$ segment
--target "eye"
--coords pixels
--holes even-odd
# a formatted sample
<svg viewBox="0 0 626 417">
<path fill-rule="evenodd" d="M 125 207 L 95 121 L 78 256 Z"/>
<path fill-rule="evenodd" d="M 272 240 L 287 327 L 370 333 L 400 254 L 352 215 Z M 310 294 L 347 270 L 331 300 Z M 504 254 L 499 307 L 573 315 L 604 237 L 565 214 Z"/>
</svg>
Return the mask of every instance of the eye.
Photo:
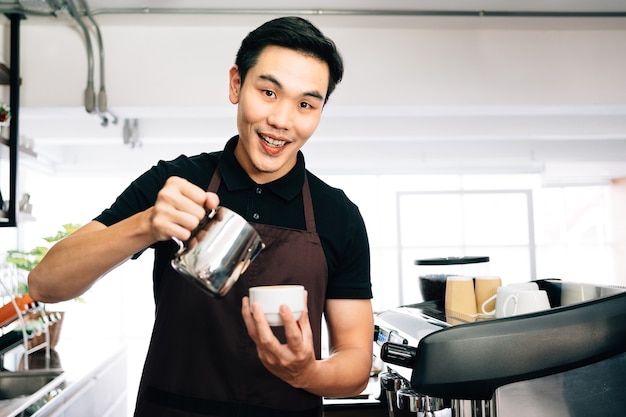
<svg viewBox="0 0 626 417">
<path fill-rule="evenodd" d="M 273 91 L 269 90 L 262 90 L 264 95 L 267 97 L 275 97 L 275 93 Z"/>
<path fill-rule="evenodd" d="M 301 102 L 300 104 L 300 108 L 308 109 L 312 109 L 313 107 L 312 105 L 306 102 Z"/>
</svg>

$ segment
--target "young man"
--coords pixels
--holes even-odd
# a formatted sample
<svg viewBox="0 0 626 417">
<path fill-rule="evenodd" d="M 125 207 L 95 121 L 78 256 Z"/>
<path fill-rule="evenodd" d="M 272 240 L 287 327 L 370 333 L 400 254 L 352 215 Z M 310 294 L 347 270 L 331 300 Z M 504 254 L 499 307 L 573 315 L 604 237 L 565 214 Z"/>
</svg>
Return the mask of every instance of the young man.
<svg viewBox="0 0 626 417">
<path fill-rule="evenodd" d="M 344 66 L 333 42 L 307 21 L 293 16 L 267 22 L 245 37 L 229 75 L 229 99 L 237 108 L 237 135 L 228 141 L 223 151 L 161 162 L 134 181 L 108 210 L 53 247 L 29 277 L 31 296 L 46 303 L 69 299 L 87 290 L 94 282 L 117 265 L 151 247 L 156 251 L 153 276 L 156 307 L 154 328 L 138 395 L 135 416 L 321 416 L 321 396 L 347 396 L 357 394 L 366 386 L 371 365 L 373 328 L 368 241 L 364 224 L 357 207 L 340 190 L 332 188 L 306 170 L 300 149 L 317 128 L 325 102 L 342 76 Z M 267 246 L 223 299 L 212 299 L 174 271 L 169 264 L 178 247 L 172 237 L 185 241 L 206 213 L 220 204 L 232 209 L 251 222 Z M 285 305 L 280 312 L 285 326 L 270 328 L 258 305 L 249 305 L 248 287 L 266 284 L 303 284 L 307 290 L 307 309 L 297 321 Z M 321 359 L 321 315 L 326 319 L 330 345 L 330 357 Z M 193 308 L 193 320 L 188 315 Z"/>
</svg>

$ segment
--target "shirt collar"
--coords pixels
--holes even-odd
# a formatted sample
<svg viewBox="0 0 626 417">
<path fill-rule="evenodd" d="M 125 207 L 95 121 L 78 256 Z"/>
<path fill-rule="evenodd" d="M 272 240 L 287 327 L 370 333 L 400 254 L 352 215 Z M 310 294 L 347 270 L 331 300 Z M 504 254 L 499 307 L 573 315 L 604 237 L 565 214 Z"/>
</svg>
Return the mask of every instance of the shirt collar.
<svg viewBox="0 0 626 417">
<path fill-rule="evenodd" d="M 219 160 L 219 168 L 221 172 L 222 180 L 229 191 L 235 191 L 256 188 L 258 185 L 251 179 L 237 160 L 234 154 L 234 150 L 238 141 L 238 136 L 234 136 L 226 144 L 223 152 Z M 304 157 L 302 152 L 298 151 L 296 165 L 284 176 L 262 186 L 269 190 L 287 201 L 292 199 L 298 195 L 301 191 L 304 183 L 305 165 Z"/>
</svg>

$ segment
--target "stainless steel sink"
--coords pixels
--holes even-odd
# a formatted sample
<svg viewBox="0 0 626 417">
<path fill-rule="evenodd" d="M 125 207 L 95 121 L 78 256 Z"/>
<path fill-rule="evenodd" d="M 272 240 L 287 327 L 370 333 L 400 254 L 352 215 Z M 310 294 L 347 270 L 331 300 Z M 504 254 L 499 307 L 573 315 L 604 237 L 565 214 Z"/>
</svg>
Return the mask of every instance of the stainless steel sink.
<svg viewBox="0 0 626 417">
<path fill-rule="evenodd" d="M 11 372 L 0 372 L 0 401 L 30 396 L 49 384 L 56 385 L 51 383 L 61 375 L 63 371 L 59 369 L 55 370 L 38 370 Z M 62 383 L 61 378 L 59 378 L 58 383 Z"/>
</svg>

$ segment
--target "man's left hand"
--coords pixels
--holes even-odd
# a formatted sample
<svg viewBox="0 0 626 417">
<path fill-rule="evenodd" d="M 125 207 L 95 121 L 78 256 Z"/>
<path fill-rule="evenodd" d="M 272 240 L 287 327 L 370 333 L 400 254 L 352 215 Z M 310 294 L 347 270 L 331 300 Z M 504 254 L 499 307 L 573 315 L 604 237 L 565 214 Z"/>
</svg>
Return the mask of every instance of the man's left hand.
<svg viewBox="0 0 626 417">
<path fill-rule="evenodd" d="M 249 297 L 243 297 L 242 304 L 242 315 L 249 335 L 256 344 L 258 357 L 266 368 L 273 374 L 291 385 L 295 387 L 302 387 L 308 373 L 316 364 L 311 326 L 309 320 L 306 299 L 308 295 L 305 291 L 304 310 L 297 322 L 287 305 L 282 305 L 280 309 L 280 316 L 283 322 L 287 344 L 282 344 L 275 336 L 264 315 L 261 306 L 255 302 L 251 307 Z"/>
</svg>

